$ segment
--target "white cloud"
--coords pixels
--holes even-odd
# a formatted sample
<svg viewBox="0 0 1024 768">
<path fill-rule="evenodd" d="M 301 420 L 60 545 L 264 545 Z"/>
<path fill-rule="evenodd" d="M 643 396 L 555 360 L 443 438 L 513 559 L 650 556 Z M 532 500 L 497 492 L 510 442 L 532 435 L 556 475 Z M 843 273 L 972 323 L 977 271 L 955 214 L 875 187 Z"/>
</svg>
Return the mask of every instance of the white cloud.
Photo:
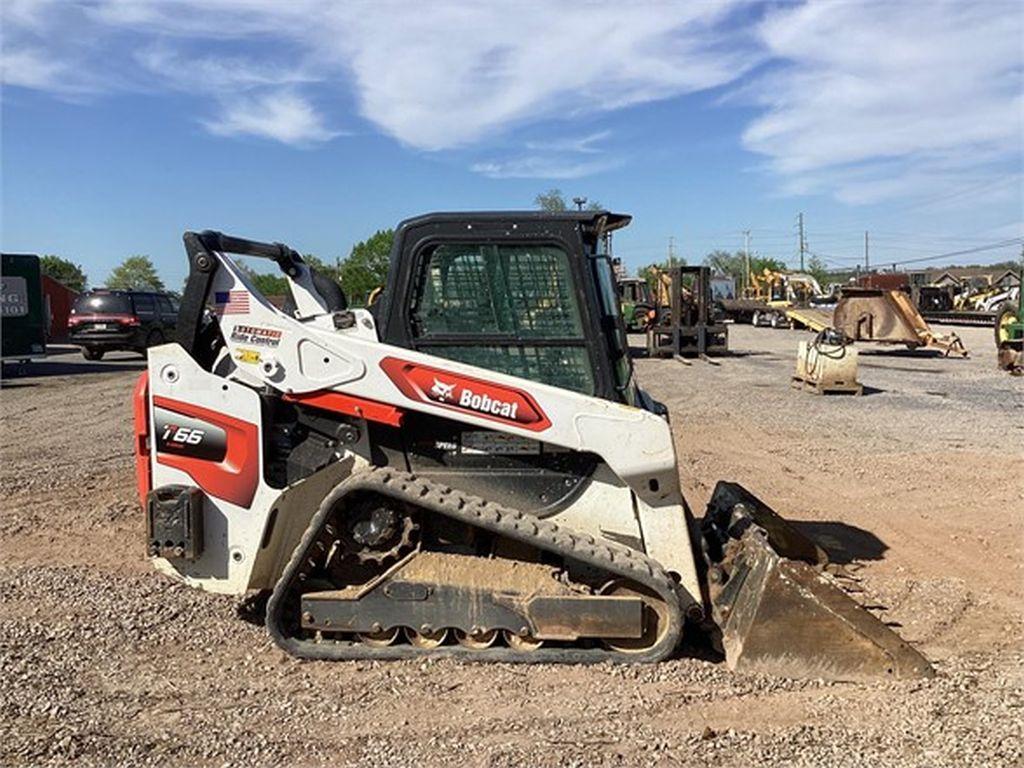
<svg viewBox="0 0 1024 768">
<path fill-rule="evenodd" d="M 362 114 L 401 142 L 421 149 L 436 150 L 468 145 L 527 122 L 602 112 L 726 84 L 751 66 L 758 57 L 735 45 L 726 45 L 718 25 L 734 4 L 678 3 L 627 4 L 619 3 L 522 3 L 512 6 L 489 3 L 428 3 L 408 5 L 400 15 L 386 2 L 348 15 L 338 42 L 354 77 Z"/>
<path fill-rule="evenodd" d="M 1016 2 L 810 2 L 757 6 L 738 0 L 703 2 L 453 2 L 413 3 L 319 0 L 7 0 L 3 3 L 4 69 L 8 84 L 54 92 L 65 97 L 104 90 L 181 91 L 224 108 L 201 123 L 219 135 L 256 135 L 305 146 L 339 134 L 334 124 L 350 122 L 338 112 L 352 109 L 381 132 L 416 150 L 472 155 L 472 170 L 494 177 L 572 178 L 612 167 L 605 131 L 572 137 L 572 130 L 625 107 L 729 85 L 758 111 L 742 134 L 741 145 L 760 158 L 784 194 L 829 194 L 850 205 L 929 194 L 946 198 L 1022 170 L 1022 15 Z"/>
<path fill-rule="evenodd" d="M 211 133 L 221 136 L 242 136 L 247 135 L 276 140 L 286 144 L 305 145 L 322 142 L 338 135 L 337 131 L 328 130 L 321 117 L 307 100 L 297 94 L 286 91 L 278 91 L 259 95 L 230 98 L 224 101 L 222 114 L 203 123 Z"/>
<path fill-rule="evenodd" d="M 841 201 L 865 203 L 976 183 L 979 175 L 994 179 L 1019 169 L 1024 132 L 1022 86 L 1022 13 L 1017 3 L 828 3 L 814 2 L 773 11 L 760 25 L 760 39 L 773 57 L 783 63 L 745 86 L 742 93 L 765 109 L 742 133 L 745 147 L 768 158 L 769 168 L 781 176 L 790 192 L 832 191 Z"/>
<path fill-rule="evenodd" d="M 58 60 L 53 60 L 40 51 L 28 47 L 13 50 L 5 49 L 0 57 L 0 80 L 3 84 L 41 90 L 63 91 L 64 64 Z"/>
<path fill-rule="evenodd" d="M 585 154 L 595 154 L 602 151 L 595 144 L 610 138 L 612 132 L 608 129 L 578 138 L 559 138 L 541 141 L 527 141 L 524 146 L 530 150 L 534 150 L 558 152 L 573 152 Z"/>
<path fill-rule="evenodd" d="M 164 86 L 188 92 L 229 93 L 266 86 L 293 85 L 318 80 L 314 74 L 303 72 L 300 67 L 276 66 L 244 56 L 186 55 L 162 41 L 135 53 L 135 60 L 148 72 L 160 80 Z"/>
<path fill-rule="evenodd" d="M 470 170 L 491 178 L 537 178 L 558 180 L 579 178 L 612 169 L 622 164 L 622 158 L 610 158 L 598 160 L 579 161 L 548 156 L 526 155 L 505 160 L 473 163 Z"/>
<path fill-rule="evenodd" d="M 621 166 L 625 160 L 622 153 L 612 154 L 599 144 L 613 137 L 611 130 L 604 130 L 577 137 L 564 136 L 541 140 L 526 140 L 523 145 L 525 151 L 508 153 L 500 157 L 493 157 L 471 164 L 470 170 L 490 178 L 536 178 L 556 180 L 581 178 Z"/>
<path fill-rule="evenodd" d="M 542 2 L 336 3 L 328 0 L 107 0 L 51 6 L 48 14 L 24 11 L 31 6 L 15 0 L 19 10 L 7 19 L 15 34 L 39 35 L 53 61 L 62 60 L 64 43 L 72 36 L 93 38 L 95 58 L 119 56 L 137 67 L 133 88 L 162 87 L 218 95 L 227 87 L 254 88 L 271 79 L 291 83 L 320 80 L 349 88 L 359 114 L 401 143 L 420 150 L 446 150 L 479 144 L 528 123 L 603 112 L 725 84 L 757 62 L 758 55 L 732 43 L 737 34 L 720 31 L 720 24 L 739 2 L 646 4 Z M 237 44 L 258 46 L 258 62 L 237 55 Z M 81 22 L 71 27 L 60 22 L 73 12 Z"/>
</svg>

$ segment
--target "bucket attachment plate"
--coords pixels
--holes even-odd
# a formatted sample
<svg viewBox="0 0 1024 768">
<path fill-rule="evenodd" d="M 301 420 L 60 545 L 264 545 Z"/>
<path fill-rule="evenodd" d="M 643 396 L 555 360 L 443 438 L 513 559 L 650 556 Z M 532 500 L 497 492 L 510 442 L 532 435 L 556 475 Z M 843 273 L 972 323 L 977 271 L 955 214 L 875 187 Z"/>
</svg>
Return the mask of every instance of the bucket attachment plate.
<svg viewBox="0 0 1024 768">
<path fill-rule="evenodd" d="M 709 590 L 715 621 L 719 628 L 728 666 L 734 670 L 766 673 L 795 678 L 821 678 L 835 680 L 862 680 L 930 677 L 935 673 L 927 659 L 851 598 L 823 570 L 827 561 L 823 551 L 742 487 L 731 483 L 718 483 L 704 521 L 704 531 L 709 557 Z"/>
</svg>

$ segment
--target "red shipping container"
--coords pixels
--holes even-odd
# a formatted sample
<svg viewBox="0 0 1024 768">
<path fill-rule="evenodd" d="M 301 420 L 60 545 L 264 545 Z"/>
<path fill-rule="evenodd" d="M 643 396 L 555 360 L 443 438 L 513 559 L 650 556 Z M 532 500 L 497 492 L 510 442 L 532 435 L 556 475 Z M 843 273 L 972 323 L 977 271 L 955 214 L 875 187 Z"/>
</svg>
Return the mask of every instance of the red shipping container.
<svg viewBox="0 0 1024 768">
<path fill-rule="evenodd" d="M 67 340 L 68 332 L 68 319 L 72 307 L 79 294 L 61 283 L 43 274 L 42 281 L 44 300 L 44 310 L 48 319 L 48 327 L 47 342 L 63 342 Z"/>
</svg>

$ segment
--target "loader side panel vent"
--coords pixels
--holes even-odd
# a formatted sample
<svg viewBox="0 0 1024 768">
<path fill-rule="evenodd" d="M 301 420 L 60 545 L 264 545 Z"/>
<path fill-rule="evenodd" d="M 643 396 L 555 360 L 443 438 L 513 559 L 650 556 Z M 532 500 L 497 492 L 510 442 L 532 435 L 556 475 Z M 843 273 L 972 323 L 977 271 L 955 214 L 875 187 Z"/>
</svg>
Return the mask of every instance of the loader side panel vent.
<svg viewBox="0 0 1024 768">
<path fill-rule="evenodd" d="M 411 312 L 414 346 L 435 355 L 588 394 L 594 393 L 594 380 L 587 350 L 577 291 L 574 286 L 569 258 L 562 248 L 551 245 L 518 244 L 514 245 L 447 243 L 432 247 L 425 256 Z"/>
</svg>

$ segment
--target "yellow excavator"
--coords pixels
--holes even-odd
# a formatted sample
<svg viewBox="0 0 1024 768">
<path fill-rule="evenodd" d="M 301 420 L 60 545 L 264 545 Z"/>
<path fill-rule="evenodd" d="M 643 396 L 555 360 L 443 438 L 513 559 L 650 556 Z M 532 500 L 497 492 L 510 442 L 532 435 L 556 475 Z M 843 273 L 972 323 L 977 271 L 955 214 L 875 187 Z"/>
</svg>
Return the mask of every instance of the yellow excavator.
<svg viewBox="0 0 1024 768">
<path fill-rule="evenodd" d="M 728 314 L 737 320 L 748 321 L 755 326 L 791 327 L 791 321 L 786 312 L 792 308 L 808 306 L 812 301 L 824 295 L 819 283 L 813 276 L 804 273 L 776 271 L 766 267 L 759 272 L 747 272 L 747 285 L 740 298 L 721 302 Z"/>
</svg>

